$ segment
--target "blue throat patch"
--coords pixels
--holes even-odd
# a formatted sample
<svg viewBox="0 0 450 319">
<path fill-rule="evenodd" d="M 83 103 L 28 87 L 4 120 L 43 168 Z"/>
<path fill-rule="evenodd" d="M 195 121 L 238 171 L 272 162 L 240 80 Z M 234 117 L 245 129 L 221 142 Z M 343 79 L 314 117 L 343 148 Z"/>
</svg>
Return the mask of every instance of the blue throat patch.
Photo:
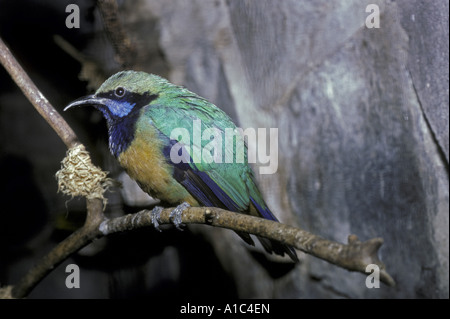
<svg viewBox="0 0 450 319">
<path fill-rule="evenodd" d="M 148 105 L 154 100 L 158 98 L 157 94 L 146 93 L 142 94 L 130 92 L 126 92 L 125 96 L 121 98 L 114 97 L 114 91 L 110 91 L 97 94 L 98 97 L 107 98 L 108 102 L 100 107 L 96 106 L 103 114 L 108 126 L 109 140 L 109 145 L 111 153 L 117 158 L 121 153 L 127 149 L 134 139 L 136 123 L 140 115 L 140 110 L 144 107 Z"/>
<path fill-rule="evenodd" d="M 113 115 L 121 118 L 128 115 L 137 103 L 131 103 L 126 101 L 122 101 L 110 100 L 107 106 L 109 110 Z"/>
</svg>

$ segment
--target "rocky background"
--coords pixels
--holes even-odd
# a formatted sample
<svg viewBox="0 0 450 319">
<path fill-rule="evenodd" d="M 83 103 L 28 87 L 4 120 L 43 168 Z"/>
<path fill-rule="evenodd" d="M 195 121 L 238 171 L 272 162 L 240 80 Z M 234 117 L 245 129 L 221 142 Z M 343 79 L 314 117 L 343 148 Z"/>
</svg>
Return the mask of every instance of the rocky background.
<svg viewBox="0 0 450 319">
<path fill-rule="evenodd" d="M 161 234 L 151 229 L 102 239 L 87 247 L 57 268 L 30 294 L 31 298 L 106 298 L 164 296 L 270 298 L 449 298 L 449 44 L 448 1 L 313 1 L 140 0 L 118 2 L 121 21 L 135 47 L 134 68 L 161 75 L 205 97 L 226 111 L 243 128 L 279 128 L 278 169 L 275 174 L 259 175 L 258 180 L 267 202 L 280 220 L 332 240 L 345 243 L 349 234 L 356 234 L 361 241 L 382 236 L 381 259 L 397 283 L 396 287 L 366 288 L 364 274 L 350 272 L 300 252 L 301 263 L 295 267 L 250 249 L 232 232 L 205 226 L 191 227 L 183 232 L 169 229 Z M 0 68 L 0 168 L 1 175 L 0 284 L 14 284 L 34 262 L 82 222 L 84 201 L 58 195 L 54 176 L 66 151 L 63 144 L 17 89 L 4 70 Z M 0 0 L 0 34 L 41 90 L 60 112 L 69 101 L 94 90 L 102 80 L 120 69 L 110 40 L 105 34 L 101 17 L 93 1 L 62 1 L 51 4 L 45 1 L 14 1 Z M 107 149 L 105 124 L 97 112 L 82 109 L 63 115 L 89 149 L 96 163 L 118 178 L 125 179 Z M 107 213 L 113 215 L 135 211 L 150 203 L 141 201 L 127 181 L 124 188 L 111 193 Z M 82 288 L 69 290 L 65 286 L 65 265 L 75 263 L 80 266 Z M 74 2 L 80 7 L 80 28 L 67 29 L 65 6 Z M 376 4 L 380 10 L 379 28 L 368 28 L 366 6 Z"/>
</svg>

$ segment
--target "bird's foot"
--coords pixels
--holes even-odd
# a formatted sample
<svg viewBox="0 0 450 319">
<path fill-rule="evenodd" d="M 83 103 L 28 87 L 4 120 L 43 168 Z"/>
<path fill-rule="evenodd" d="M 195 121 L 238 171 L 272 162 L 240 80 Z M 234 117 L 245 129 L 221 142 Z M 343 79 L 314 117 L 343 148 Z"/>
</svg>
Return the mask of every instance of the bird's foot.
<svg viewBox="0 0 450 319">
<path fill-rule="evenodd" d="M 158 232 L 162 232 L 162 231 L 159 226 L 160 226 L 159 221 L 160 223 L 160 216 L 163 209 L 162 207 L 157 206 L 153 208 L 153 209 L 151 212 L 151 221 L 156 230 L 160 231 Z"/>
<path fill-rule="evenodd" d="M 187 202 L 183 202 L 183 203 L 179 205 L 170 213 L 169 218 L 170 218 L 177 229 L 182 231 L 183 229 L 179 226 L 182 226 L 182 219 L 181 217 L 184 210 L 190 206 Z"/>
</svg>

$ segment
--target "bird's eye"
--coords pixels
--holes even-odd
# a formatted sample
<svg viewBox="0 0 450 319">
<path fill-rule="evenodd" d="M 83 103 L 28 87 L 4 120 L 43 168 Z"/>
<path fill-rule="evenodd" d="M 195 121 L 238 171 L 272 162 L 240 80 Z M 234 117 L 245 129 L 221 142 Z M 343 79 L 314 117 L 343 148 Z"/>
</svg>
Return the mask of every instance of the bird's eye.
<svg viewBox="0 0 450 319">
<path fill-rule="evenodd" d="M 125 94 L 125 89 L 122 87 L 117 87 L 115 91 L 115 95 L 118 97 L 123 97 Z"/>
</svg>

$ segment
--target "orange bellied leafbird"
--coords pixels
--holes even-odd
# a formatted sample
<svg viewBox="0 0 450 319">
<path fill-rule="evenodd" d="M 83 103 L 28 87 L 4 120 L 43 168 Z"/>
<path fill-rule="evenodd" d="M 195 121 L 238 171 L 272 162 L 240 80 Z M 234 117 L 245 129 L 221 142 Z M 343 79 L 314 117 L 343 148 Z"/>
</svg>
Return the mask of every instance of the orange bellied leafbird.
<svg viewBox="0 0 450 319">
<path fill-rule="evenodd" d="M 241 134 L 235 134 L 231 142 L 220 138 L 228 129 L 234 134 L 238 131 L 231 119 L 220 109 L 208 101 L 183 87 L 177 86 L 158 76 L 137 71 L 122 71 L 112 76 L 102 84 L 95 94 L 83 97 L 69 104 L 65 110 L 75 106 L 90 105 L 101 111 L 106 120 L 108 128 L 110 152 L 118 159 L 120 164 L 145 192 L 172 205 L 178 205 L 171 215 L 177 228 L 181 223 L 181 213 L 188 206 L 198 206 L 217 207 L 236 212 L 248 214 L 275 221 L 278 221 L 266 204 L 255 182 L 252 170 L 248 164 L 247 146 Z M 288 254 L 292 260 L 298 261 L 297 255 L 292 247 L 264 238 L 258 238 L 266 250 L 281 255 Z M 158 229 L 158 217 L 161 211 L 159 207 L 154 209 L 153 222 Z M 255 244 L 248 233 L 238 233 L 248 244 Z M 215 135 L 214 143 L 210 140 L 210 135 Z M 203 133 L 209 131 L 205 140 Z"/>
</svg>

